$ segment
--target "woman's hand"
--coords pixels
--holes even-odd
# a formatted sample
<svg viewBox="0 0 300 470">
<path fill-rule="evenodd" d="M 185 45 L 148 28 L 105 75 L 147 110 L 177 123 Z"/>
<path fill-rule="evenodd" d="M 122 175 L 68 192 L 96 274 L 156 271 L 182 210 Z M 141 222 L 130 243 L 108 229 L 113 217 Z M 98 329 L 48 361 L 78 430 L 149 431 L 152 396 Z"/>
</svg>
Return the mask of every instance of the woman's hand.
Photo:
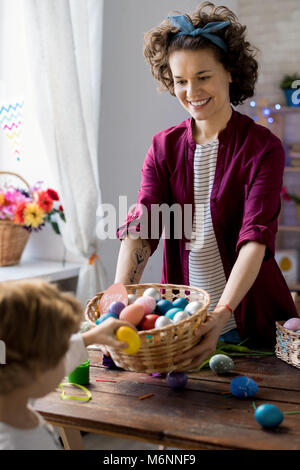
<svg viewBox="0 0 300 470">
<path fill-rule="evenodd" d="M 128 344 L 117 340 L 115 335 L 118 328 L 122 326 L 127 326 L 137 331 L 135 327 L 131 324 L 127 322 L 118 320 L 113 318 L 108 318 L 107 320 L 88 331 L 82 334 L 83 340 L 86 347 L 93 344 L 98 344 L 112 347 L 119 350 L 127 348 Z"/>
<path fill-rule="evenodd" d="M 183 370 L 191 370 L 202 364 L 207 358 L 215 352 L 217 343 L 223 329 L 231 314 L 225 307 L 216 307 L 214 311 L 208 314 L 206 321 L 203 323 L 195 333 L 201 339 L 200 343 L 189 351 L 181 355 L 175 356 L 174 363 L 181 363 L 183 360 L 191 358 L 191 362 Z"/>
</svg>

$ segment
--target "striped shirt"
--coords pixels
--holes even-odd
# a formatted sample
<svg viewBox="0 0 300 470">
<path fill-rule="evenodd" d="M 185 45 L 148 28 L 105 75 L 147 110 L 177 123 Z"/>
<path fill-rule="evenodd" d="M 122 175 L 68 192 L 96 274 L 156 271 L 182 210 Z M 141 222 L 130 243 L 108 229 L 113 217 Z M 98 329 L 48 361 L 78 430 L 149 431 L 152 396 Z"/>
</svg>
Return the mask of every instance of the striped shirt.
<svg viewBox="0 0 300 470">
<path fill-rule="evenodd" d="M 211 300 L 208 310 L 210 312 L 214 310 L 222 294 L 226 284 L 226 279 L 218 247 L 213 228 L 210 210 L 210 196 L 214 180 L 219 141 L 216 140 L 207 144 L 197 144 L 194 156 L 194 197 L 195 207 L 193 223 L 193 239 L 189 256 L 189 285 L 205 289 L 210 295 Z M 222 334 L 227 332 L 236 327 L 234 315 L 232 315 L 224 327 Z"/>
</svg>

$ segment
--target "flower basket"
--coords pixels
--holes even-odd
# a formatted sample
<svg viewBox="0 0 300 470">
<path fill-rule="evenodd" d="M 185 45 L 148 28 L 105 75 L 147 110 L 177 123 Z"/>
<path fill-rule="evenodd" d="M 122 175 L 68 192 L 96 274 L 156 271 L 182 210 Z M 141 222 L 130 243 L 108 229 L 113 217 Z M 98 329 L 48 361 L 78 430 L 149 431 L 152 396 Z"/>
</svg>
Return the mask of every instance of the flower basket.
<svg viewBox="0 0 300 470">
<path fill-rule="evenodd" d="M 27 243 L 30 233 L 26 229 L 21 226 L 16 224 L 11 221 L 7 220 L 0 220 L 0 266 L 8 266 L 13 265 L 19 263 L 24 249 Z"/>
<path fill-rule="evenodd" d="M 38 182 L 35 186 L 30 187 L 26 180 L 16 173 L 0 171 L 0 266 L 7 266 L 19 263 L 20 259 L 29 237 L 31 231 L 40 231 L 44 227 L 46 223 L 50 223 L 54 231 L 60 235 L 59 227 L 56 218 L 58 217 L 65 222 L 65 217 L 63 209 L 59 201 L 59 197 L 55 190 L 51 189 L 43 190 L 41 186 L 43 182 Z"/>
<path fill-rule="evenodd" d="M 210 300 L 210 296 L 205 290 L 198 288 L 189 286 L 170 284 L 134 284 L 125 286 L 127 290 L 128 294 L 134 294 L 139 297 L 148 287 L 153 287 L 161 293 L 161 297 L 172 302 L 179 297 L 187 298 L 190 302 L 196 300 L 201 301 L 204 306 L 187 319 L 175 324 L 168 325 L 162 328 L 142 331 L 137 332 L 141 340 L 141 346 L 139 352 L 133 355 L 129 355 L 116 350 L 110 347 L 106 347 L 110 354 L 114 362 L 119 367 L 131 371 L 147 373 L 156 373 L 154 372 L 166 373 L 173 370 L 182 370 L 190 363 L 190 359 L 181 362 L 175 365 L 172 359 L 177 355 L 181 354 L 191 349 L 199 342 L 199 338 L 195 334 L 195 330 L 205 321 Z M 94 322 L 99 318 L 98 304 L 104 292 L 100 292 L 88 304 L 85 314 L 87 320 Z"/>
</svg>

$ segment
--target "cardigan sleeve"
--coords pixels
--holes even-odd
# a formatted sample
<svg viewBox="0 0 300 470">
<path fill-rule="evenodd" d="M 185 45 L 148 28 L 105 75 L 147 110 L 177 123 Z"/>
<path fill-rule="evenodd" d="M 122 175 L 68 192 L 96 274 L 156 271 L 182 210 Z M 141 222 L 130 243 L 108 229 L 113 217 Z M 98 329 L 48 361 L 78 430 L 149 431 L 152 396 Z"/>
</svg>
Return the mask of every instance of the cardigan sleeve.
<svg viewBox="0 0 300 470">
<path fill-rule="evenodd" d="M 150 217 L 154 211 L 154 205 L 160 205 L 167 202 L 167 188 L 164 180 L 163 173 L 155 158 L 154 144 L 152 144 L 146 156 L 141 172 L 142 176 L 139 190 L 137 203 L 134 206 L 128 213 L 125 221 L 117 230 L 117 237 L 121 240 L 125 238 L 129 233 L 136 234 L 143 239 L 147 239 L 151 248 L 151 256 L 157 248 L 162 232 L 162 223 L 160 217 Z"/>
<path fill-rule="evenodd" d="M 249 185 L 246 185 L 246 192 L 242 224 L 236 246 L 236 253 L 237 255 L 242 245 L 249 241 L 254 241 L 266 245 L 266 250 L 264 260 L 267 260 L 275 255 L 275 238 L 278 227 L 278 218 L 281 206 L 281 201 L 280 197 L 282 185 L 285 160 L 285 152 L 280 140 L 271 133 L 270 140 L 258 166 L 255 176 Z"/>
</svg>

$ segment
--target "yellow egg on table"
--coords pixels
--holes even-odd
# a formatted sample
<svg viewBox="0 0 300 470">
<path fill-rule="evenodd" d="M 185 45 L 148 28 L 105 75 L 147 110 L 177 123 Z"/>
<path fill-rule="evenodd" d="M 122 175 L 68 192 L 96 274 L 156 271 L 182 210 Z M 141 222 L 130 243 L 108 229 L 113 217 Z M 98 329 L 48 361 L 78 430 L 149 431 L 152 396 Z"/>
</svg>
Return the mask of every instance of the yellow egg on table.
<svg viewBox="0 0 300 470">
<path fill-rule="evenodd" d="M 121 351 L 128 354 L 136 354 L 139 350 L 141 345 L 141 341 L 140 338 L 136 332 L 132 328 L 125 326 L 121 326 L 116 332 L 116 337 L 119 341 L 124 342 L 128 344 L 128 348 L 127 348 Z"/>
</svg>

